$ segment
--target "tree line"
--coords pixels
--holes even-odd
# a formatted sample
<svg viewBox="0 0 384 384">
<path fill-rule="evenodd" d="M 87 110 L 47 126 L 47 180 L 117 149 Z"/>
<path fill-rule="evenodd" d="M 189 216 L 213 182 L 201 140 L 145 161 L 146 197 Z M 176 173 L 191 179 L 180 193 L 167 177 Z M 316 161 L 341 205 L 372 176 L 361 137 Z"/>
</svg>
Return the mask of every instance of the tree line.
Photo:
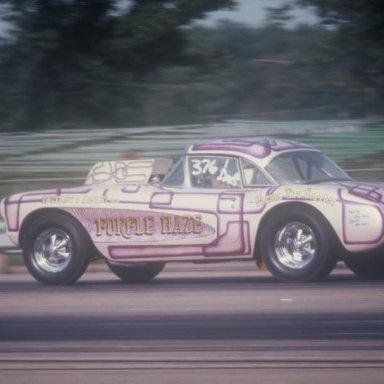
<svg viewBox="0 0 384 384">
<path fill-rule="evenodd" d="M 384 93 L 383 2 L 376 0 L 351 2 L 346 0 L 294 0 L 281 7 L 270 10 L 268 20 L 258 28 L 230 22 L 222 22 L 209 27 L 193 23 L 212 11 L 235 6 L 236 0 L 132 0 L 128 2 L 113 0 L 13 0 L 2 2 L 1 15 L 8 28 L 0 41 L 0 130 L 37 130 L 50 128 L 103 127 L 204 123 L 230 119 L 288 119 L 358 117 L 382 113 Z M 299 6 L 310 6 L 318 12 L 319 24 L 287 27 L 290 10 Z"/>
</svg>

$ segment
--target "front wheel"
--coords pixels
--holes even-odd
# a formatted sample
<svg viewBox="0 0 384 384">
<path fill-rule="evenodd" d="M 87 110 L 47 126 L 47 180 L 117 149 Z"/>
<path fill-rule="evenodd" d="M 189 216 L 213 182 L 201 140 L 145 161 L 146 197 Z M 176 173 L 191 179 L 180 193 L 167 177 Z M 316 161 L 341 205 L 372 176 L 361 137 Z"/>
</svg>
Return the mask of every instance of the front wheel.
<svg viewBox="0 0 384 384">
<path fill-rule="evenodd" d="M 304 207 L 286 207 L 274 215 L 270 216 L 264 224 L 260 234 L 261 250 L 265 264 L 271 273 L 277 278 L 283 281 L 292 282 L 304 282 L 326 277 L 335 266 L 336 261 L 329 249 L 329 237 L 328 225 L 318 212 L 313 209 Z"/>
<path fill-rule="evenodd" d="M 50 213 L 41 216 L 32 222 L 29 228 L 27 228 L 22 245 L 24 260 L 28 270 L 35 279 L 45 284 L 60 285 L 65 285 L 73 283 L 83 274 L 87 267 L 89 259 L 88 256 L 88 246 L 89 242 L 85 232 L 78 222 L 66 215 L 59 213 Z"/>
<path fill-rule="evenodd" d="M 131 263 L 115 263 L 107 260 L 107 264 L 112 272 L 122 280 L 127 283 L 146 283 L 150 281 L 162 271 L 166 263 L 158 262 L 153 262 Z"/>
</svg>

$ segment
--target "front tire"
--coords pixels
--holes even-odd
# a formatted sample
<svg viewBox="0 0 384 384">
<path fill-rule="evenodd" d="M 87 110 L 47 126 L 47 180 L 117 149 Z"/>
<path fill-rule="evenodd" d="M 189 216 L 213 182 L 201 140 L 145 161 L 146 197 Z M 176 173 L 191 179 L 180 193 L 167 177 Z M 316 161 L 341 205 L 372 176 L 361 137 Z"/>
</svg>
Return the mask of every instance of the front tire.
<svg viewBox="0 0 384 384">
<path fill-rule="evenodd" d="M 330 236 L 327 223 L 319 213 L 310 207 L 302 207 L 293 206 L 282 208 L 279 212 L 274 214 L 267 219 L 262 228 L 260 236 L 262 256 L 267 267 L 272 274 L 280 280 L 288 282 L 304 282 L 324 278 L 331 272 L 335 265 L 336 261 L 329 249 Z"/>
<path fill-rule="evenodd" d="M 131 263 L 116 263 L 108 261 L 107 260 L 107 264 L 112 272 L 122 280 L 127 283 L 131 283 L 135 284 L 146 283 L 150 281 L 162 271 L 166 263 L 158 262 L 153 262 Z"/>
<path fill-rule="evenodd" d="M 24 260 L 28 270 L 35 279 L 42 283 L 54 285 L 66 285 L 76 282 L 85 271 L 89 260 L 88 256 L 89 242 L 88 238 L 84 230 L 78 222 L 64 214 L 58 213 L 49 213 L 43 215 L 32 222 L 27 229 L 24 238 L 22 245 Z"/>
</svg>

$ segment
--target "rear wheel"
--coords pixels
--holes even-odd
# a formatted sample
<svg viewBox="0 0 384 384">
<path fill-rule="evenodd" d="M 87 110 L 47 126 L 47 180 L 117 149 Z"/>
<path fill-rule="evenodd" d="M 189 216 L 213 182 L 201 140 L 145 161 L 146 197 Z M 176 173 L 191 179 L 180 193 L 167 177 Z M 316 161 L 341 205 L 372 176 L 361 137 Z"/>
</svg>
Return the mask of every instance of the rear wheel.
<svg viewBox="0 0 384 384">
<path fill-rule="evenodd" d="M 106 261 L 111 271 L 122 280 L 127 283 L 146 283 L 150 281 L 162 271 L 166 263 L 156 262 L 128 263 L 115 263 L 110 261 Z"/>
<path fill-rule="evenodd" d="M 264 224 L 260 236 L 261 240 L 261 249 L 264 261 L 270 272 L 276 277 L 281 280 L 291 282 L 301 282 L 324 278 L 331 272 L 335 265 L 336 261 L 329 249 L 329 237 L 328 225 L 318 212 L 308 207 L 291 207 L 282 208 L 277 214 L 270 216 Z"/>
<path fill-rule="evenodd" d="M 83 274 L 87 267 L 88 263 L 88 254 L 89 242 L 86 234 L 80 224 L 66 215 L 58 213 L 49 213 L 42 216 L 33 221 L 27 229 L 24 238 L 22 247 L 25 264 L 33 277 L 40 282 L 48 284 L 63 285 L 74 283 Z"/>
</svg>

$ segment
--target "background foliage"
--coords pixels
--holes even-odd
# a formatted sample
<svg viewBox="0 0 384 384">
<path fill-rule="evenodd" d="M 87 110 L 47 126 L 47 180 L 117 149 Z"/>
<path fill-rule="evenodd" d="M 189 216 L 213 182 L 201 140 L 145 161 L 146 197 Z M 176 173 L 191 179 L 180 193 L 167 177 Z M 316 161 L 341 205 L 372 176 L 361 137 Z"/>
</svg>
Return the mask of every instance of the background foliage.
<svg viewBox="0 0 384 384">
<path fill-rule="evenodd" d="M 296 0 L 271 11 L 269 19 L 258 28 L 226 22 L 208 28 L 194 23 L 212 10 L 234 7 L 236 0 L 138 0 L 132 1 L 100 0 L 2 0 L 1 14 L 11 28 L 2 38 L 0 48 L 0 130 L 39 130 L 47 128 L 108 127 L 145 125 L 201 123 L 226 119 L 271 119 L 357 117 L 382 114 L 384 81 L 384 2 L 377 0 Z M 287 27 L 290 9 L 303 6 L 313 8 L 319 15 L 320 24 Z"/>
</svg>

